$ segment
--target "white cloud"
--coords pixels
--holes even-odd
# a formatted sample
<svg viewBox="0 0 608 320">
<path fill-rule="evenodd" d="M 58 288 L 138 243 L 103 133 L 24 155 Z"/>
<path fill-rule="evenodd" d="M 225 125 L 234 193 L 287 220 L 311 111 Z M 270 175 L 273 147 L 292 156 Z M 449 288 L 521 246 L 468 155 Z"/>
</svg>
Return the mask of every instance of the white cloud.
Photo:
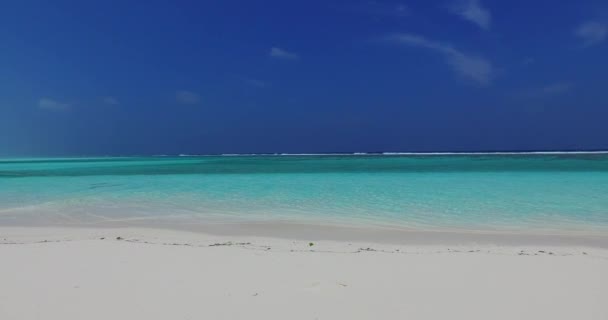
<svg viewBox="0 0 608 320">
<path fill-rule="evenodd" d="M 248 84 L 255 87 L 263 88 L 268 86 L 268 83 L 264 81 L 256 79 L 249 78 L 243 77 L 242 80 L 246 82 Z"/>
<path fill-rule="evenodd" d="M 540 93 L 545 96 L 550 95 L 554 95 L 561 94 L 567 92 L 571 90 L 573 86 L 571 83 L 567 83 L 563 82 L 561 83 L 557 83 L 545 86 L 541 88 L 540 89 Z"/>
<path fill-rule="evenodd" d="M 580 25 L 575 31 L 575 35 L 583 40 L 585 46 L 589 46 L 598 44 L 604 41 L 608 35 L 608 26 L 602 23 L 594 21 L 587 21 Z"/>
<path fill-rule="evenodd" d="M 466 55 L 459 52 L 455 52 L 447 59 L 454 69 L 462 75 L 482 85 L 487 85 L 491 82 L 492 72 L 492 67 L 490 63 L 484 59 L 479 57 Z"/>
<path fill-rule="evenodd" d="M 269 54 L 272 57 L 289 60 L 295 60 L 299 59 L 299 55 L 295 53 L 287 51 L 278 47 L 272 47 Z"/>
<path fill-rule="evenodd" d="M 118 105 L 120 104 L 116 98 L 109 96 L 103 98 L 103 102 L 108 105 Z"/>
<path fill-rule="evenodd" d="M 200 98 L 199 94 L 189 91 L 183 90 L 181 91 L 177 91 L 176 94 L 176 98 L 177 102 L 184 104 L 196 104 L 200 102 Z"/>
<path fill-rule="evenodd" d="M 410 11 L 409 7 L 402 3 L 385 3 L 374 1 L 368 1 L 354 4 L 348 8 L 354 11 L 375 16 L 383 16 L 404 17 L 410 15 Z"/>
<path fill-rule="evenodd" d="M 478 56 L 470 55 L 464 53 L 452 47 L 451 45 L 427 39 L 421 36 L 410 34 L 393 34 L 384 38 L 390 42 L 428 49 L 440 53 L 445 57 L 448 64 L 458 73 L 462 76 L 467 78 L 481 85 L 487 85 L 491 82 L 493 74 L 493 68 L 490 62 Z"/>
<path fill-rule="evenodd" d="M 396 13 L 399 15 L 405 15 L 409 13 L 409 10 L 407 6 L 403 4 L 399 4 L 395 6 L 394 11 Z"/>
<path fill-rule="evenodd" d="M 43 98 L 39 99 L 38 104 L 39 108 L 48 110 L 52 110 L 59 111 L 66 110 L 70 108 L 70 105 L 66 103 L 59 102 L 55 100 L 48 98 Z"/>
<path fill-rule="evenodd" d="M 532 99 L 541 100 L 548 99 L 566 94 L 572 91 L 575 86 L 570 82 L 555 82 L 543 86 L 531 87 L 525 89 L 517 93 L 516 95 L 522 98 L 528 99 Z"/>
<path fill-rule="evenodd" d="M 533 58 L 531 57 L 527 57 L 523 60 L 522 64 L 527 66 L 528 65 L 534 64 L 537 61 Z"/>
<path fill-rule="evenodd" d="M 481 28 L 487 31 L 490 27 L 491 21 L 491 15 L 490 11 L 482 7 L 479 0 L 459 0 L 456 4 L 451 7 L 452 12 L 460 16 L 464 19 L 475 24 Z"/>
</svg>

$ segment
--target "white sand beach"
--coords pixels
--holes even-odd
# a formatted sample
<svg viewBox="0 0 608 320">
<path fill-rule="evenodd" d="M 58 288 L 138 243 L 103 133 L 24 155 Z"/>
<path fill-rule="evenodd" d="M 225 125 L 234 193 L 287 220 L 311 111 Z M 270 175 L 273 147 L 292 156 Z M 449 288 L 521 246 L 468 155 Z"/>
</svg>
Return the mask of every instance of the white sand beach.
<svg viewBox="0 0 608 320">
<path fill-rule="evenodd" d="M 406 319 L 608 319 L 608 251 L 605 246 L 561 243 L 552 244 L 534 239 L 529 243 L 505 242 L 495 244 L 480 242 L 410 244 L 382 239 L 376 240 L 364 238 L 351 242 L 345 235 L 339 239 L 294 239 L 248 235 L 199 233 L 138 228 L 61 228 L 1 227 L 0 232 L 0 319 L 62 319 Z"/>
</svg>

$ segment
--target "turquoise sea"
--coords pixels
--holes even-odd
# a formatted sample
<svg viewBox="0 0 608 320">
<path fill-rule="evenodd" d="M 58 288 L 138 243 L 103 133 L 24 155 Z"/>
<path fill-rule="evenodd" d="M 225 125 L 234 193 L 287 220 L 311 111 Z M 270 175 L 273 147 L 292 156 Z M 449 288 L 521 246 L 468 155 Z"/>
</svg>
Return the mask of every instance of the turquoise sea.
<svg viewBox="0 0 608 320">
<path fill-rule="evenodd" d="M 505 231 L 540 230 L 551 232 L 570 232 L 605 233 L 608 229 L 608 153 L 549 154 L 319 155 L 215 156 L 164 157 L 0 159 L 0 225 L 71 225 L 148 223 L 156 225 L 228 222 L 261 222 L 268 221 L 391 226 L 422 229 L 498 230 Z"/>
</svg>

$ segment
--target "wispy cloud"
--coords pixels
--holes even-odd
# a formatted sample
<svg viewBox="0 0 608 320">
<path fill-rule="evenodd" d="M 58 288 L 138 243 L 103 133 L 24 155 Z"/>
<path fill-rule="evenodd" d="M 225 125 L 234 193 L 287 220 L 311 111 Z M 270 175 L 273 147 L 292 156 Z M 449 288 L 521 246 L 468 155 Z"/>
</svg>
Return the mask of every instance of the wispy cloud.
<svg viewBox="0 0 608 320">
<path fill-rule="evenodd" d="M 109 96 L 107 96 L 103 98 L 103 102 L 108 105 L 118 105 L 120 104 L 118 100 L 116 98 Z"/>
<path fill-rule="evenodd" d="M 527 57 L 523 60 L 522 64 L 527 66 L 528 65 L 534 64 L 536 61 L 537 60 L 531 57 Z"/>
<path fill-rule="evenodd" d="M 267 82 L 257 79 L 250 78 L 246 77 L 241 77 L 241 80 L 250 85 L 255 87 L 262 88 L 267 87 L 269 84 Z"/>
<path fill-rule="evenodd" d="M 70 104 L 60 102 L 50 98 L 40 98 L 38 102 L 38 104 L 39 108 L 49 110 L 57 111 L 61 111 L 66 110 L 70 108 Z"/>
<path fill-rule="evenodd" d="M 535 87 L 527 88 L 515 94 L 517 96 L 521 98 L 539 100 L 549 99 L 554 97 L 558 97 L 565 94 L 571 93 L 574 87 L 575 87 L 573 83 L 569 82 L 561 81 L 563 82 L 557 82 Z"/>
<path fill-rule="evenodd" d="M 605 23 L 601 23 L 596 21 L 588 21 L 583 23 L 575 29 L 575 35 L 582 39 L 585 46 L 590 46 L 598 44 L 602 42 L 607 38 L 608 34 L 608 27 Z"/>
<path fill-rule="evenodd" d="M 346 7 L 346 10 L 353 11 L 359 13 L 375 16 L 383 16 L 404 17 L 410 15 L 410 10 L 408 6 L 402 3 L 389 3 L 374 1 L 365 1 Z"/>
<path fill-rule="evenodd" d="M 272 47 L 269 54 L 271 57 L 288 60 L 297 60 L 299 59 L 299 55 L 295 53 L 282 49 L 278 47 Z"/>
<path fill-rule="evenodd" d="M 546 96 L 550 96 L 564 93 L 569 92 L 573 88 L 573 84 L 572 83 L 564 82 L 559 82 L 561 83 L 556 83 L 544 86 L 540 88 L 539 93 L 542 95 Z"/>
<path fill-rule="evenodd" d="M 200 101 L 200 95 L 194 92 L 183 90 L 181 91 L 177 91 L 176 94 L 176 101 L 183 104 L 190 104 L 190 105 L 199 103 Z"/>
<path fill-rule="evenodd" d="M 421 36 L 413 34 L 402 34 L 393 34 L 385 37 L 384 40 L 394 43 L 423 48 L 442 54 L 445 58 L 447 63 L 460 75 L 481 85 L 488 85 L 492 81 L 493 71 L 492 64 L 487 60 L 478 56 L 470 55 L 464 53 L 454 48 L 448 44 L 431 40 Z"/>
<path fill-rule="evenodd" d="M 462 18 L 470 22 L 475 24 L 481 28 L 485 30 L 489 29 L 491 24 L 491 20 L 492 20 L 490 11 L 483 7 L 482 6 L 479 0 L 460 0 L 450 7 L 452 12 L 458 15 Z"/>
</svg>

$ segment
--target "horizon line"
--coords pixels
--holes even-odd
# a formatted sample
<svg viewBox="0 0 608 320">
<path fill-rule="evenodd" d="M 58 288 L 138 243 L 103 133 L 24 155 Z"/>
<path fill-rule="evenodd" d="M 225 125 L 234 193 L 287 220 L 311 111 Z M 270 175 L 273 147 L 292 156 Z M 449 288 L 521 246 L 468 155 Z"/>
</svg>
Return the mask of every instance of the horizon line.
<svg viewBox="0 0 608 320">
<path fill-rule="evenodd" d="M 435 155 L 439 156 L 444 155 L 548 155 L 571 154 L 608 154 L 608 150 L 573 150 L 569 151 L 559 150 L 543 150 L 541 151 L 464 151 L 460 152 L 442 151 L 437 152 L 433 151 L 425 152 L 401 152 L 397 151 L 377 152 L 330 152 L 308 153 L 220 153 L 198 154 L 186 154 L 182 153 L 176 154 L 130 155 L 83 155 L 77 156 L 73 155 L 59 156 L 16 156 L 0 157 L 5 160 L 12 159 L 36 159 L 40 158 L 61 159 L 84 158 L 125 158 L 148 157 L 224 157 L 251 156 L 395 156 L 406 155 L 416 156 Z"/>
</svg>

